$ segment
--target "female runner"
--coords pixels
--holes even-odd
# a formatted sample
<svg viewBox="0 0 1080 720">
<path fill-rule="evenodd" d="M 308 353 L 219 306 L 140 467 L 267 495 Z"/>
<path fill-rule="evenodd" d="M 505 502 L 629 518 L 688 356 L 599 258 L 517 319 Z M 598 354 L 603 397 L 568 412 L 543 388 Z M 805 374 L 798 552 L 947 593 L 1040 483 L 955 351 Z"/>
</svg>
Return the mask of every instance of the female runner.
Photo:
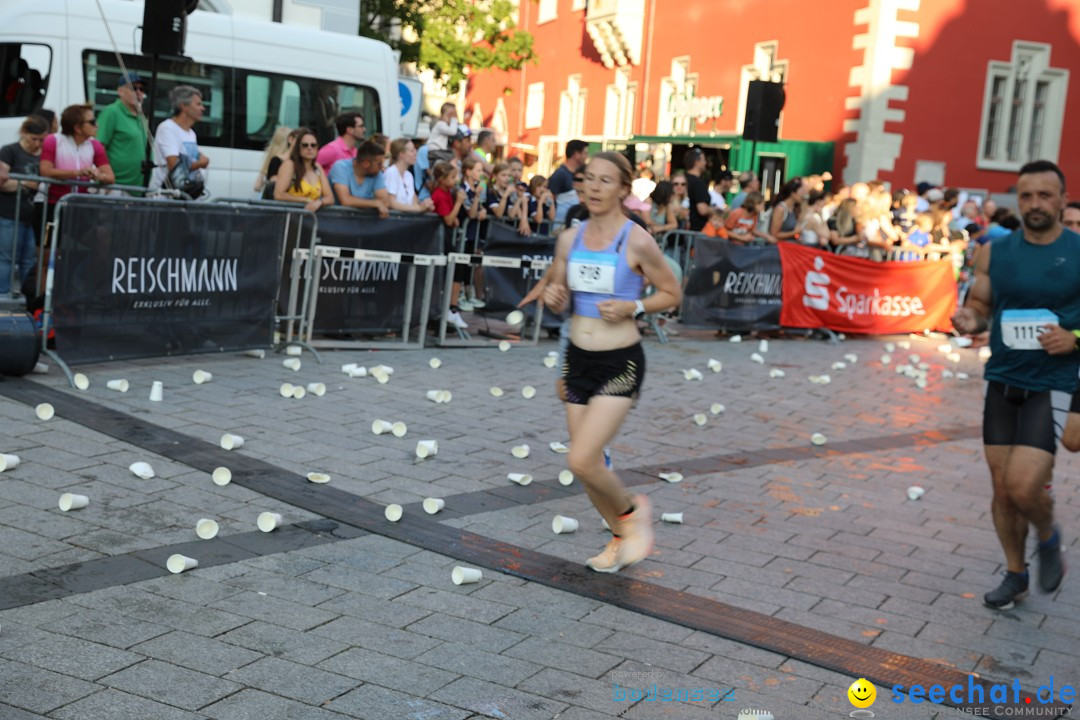
<svg viewBox="0 0 1080 720">
<path fill-rule="evenodd" d="M 652 552 L 651 506 L 646 495 L 632 496 L 614 472 L 605 466 L 602 449 L 614 438 L 640 391 L 646 364 L 636 320 L 642 314 L 670 309 L 681 303 L 681 289 L 653 236 L 625 216 L 621 205 L 631 190 L 631 164 L 620 153 L 604 152 L 593 157 L 585 171 L 584 198 L 590 218 L 579 227 L 561 232 L 543 301 L 555 312 L 562 312 L 572 303 L 570 341 L 557 387 L 566 409 L 570 441 L 569 468 L 584 484 L 591 501 L 612 530 L 613 537 L 602 552 L 585 563 L 597 572 L 614 572 L 642 560 Z M 646 281 L 656 290 L 644 301 L 641 297 Z"/>
</svg>

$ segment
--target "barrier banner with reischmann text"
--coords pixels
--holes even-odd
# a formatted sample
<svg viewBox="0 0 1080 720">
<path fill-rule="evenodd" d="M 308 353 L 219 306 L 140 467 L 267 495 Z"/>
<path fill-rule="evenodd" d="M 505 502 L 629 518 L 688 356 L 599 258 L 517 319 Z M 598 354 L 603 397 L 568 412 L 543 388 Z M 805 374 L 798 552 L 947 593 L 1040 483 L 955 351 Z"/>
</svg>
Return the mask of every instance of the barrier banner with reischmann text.
<svg viewBox="0 0 1080 720">
<path fill-rule="evenodd" d="M 685 285 L 681 320 L 684 325 L 714 327 L 735 331 L 768 330 L 777 329 L 780 325 L 781 285 L 781 267 L 779 254 L 775 246 L 765 247 L 742 246 L 720 239 L 697 237 L 694 246 L 694 256 Z"/>
<path fill-rule="evenodd" d="M 316 268 L 320 275 L 314 327 L 315 333 L 355 333 L 379 335 L 400 331 L 403 323 L 409 265 L 390 262 L 368 261 L 342 257 L 323 257 Z M 433 214 L 395 215 L 381 219 L 374 213 L 327 207 L 318 213 L 318 232 L 320 245 L 411 254 L 444 255 L 441 217 Z M 413 323 L 418 323 L 426 267 L 417 267 L 413 298 Z M 443 268 L 436 267 L 432 298 L 432 315 L 439 306 L 438 301 L 442 294 Z"/>
<path fill-rule="evenodd" d="M 500 268 L 487 266 L 483 270 L 486 306 L 483 313 L 500 313 L 512 311 L 544 274 L 547 268 Z M 555 238 L 547 235 L 522 235 L 517 232 L 516 226 L 492 221 L 490 225 L 484 250 L 485 255 L 516 258 L 526 261 L 540 260 L 550 263 L 554 257 Z M 545 308 L 541 327 L 548 329 L 560 327 L 562 319 Z M 536 306 L 531 304 L 522 309 L 531 322 Z"/>
<path fill-rule="evenodd" d="M 863 259 L 840 256 L 792 243 L 781 243 L 779 247 L 783 276 L 783 297 L 781 321 L 785 327 L 826 328 L 840 332 L 870 334 L 910 333 L 931 330 L 947 332 L 952 328 L 950 319 L 956 310 L 957 290 L 952 263 L 948 261 L 894 262 L 881 263 Z"/>
<path fill-rule="evenodd" d="M 58 214 L 60 223 L 53 288 L 53 319 L 58 353 L 69 364 L 267 347 L 271 344 L 285 214 L 201 203 L 142 203 L 80 196 L 65 200 Z"/>
</svg>

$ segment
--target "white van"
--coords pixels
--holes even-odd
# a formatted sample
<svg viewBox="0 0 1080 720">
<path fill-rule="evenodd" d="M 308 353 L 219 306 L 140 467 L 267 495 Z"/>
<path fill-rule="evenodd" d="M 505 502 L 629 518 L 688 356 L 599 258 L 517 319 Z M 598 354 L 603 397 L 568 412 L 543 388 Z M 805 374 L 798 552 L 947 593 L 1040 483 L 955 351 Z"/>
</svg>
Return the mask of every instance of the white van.
<svg viewBox="0 0 1080 720">
<path fill-rule="evenodd" d="M 185 54 L 189 60 L 159 59 L 153 127 L 171 115 L 167 93 L 177 84 L 189 84 L 201 90 L 206 110 L 203 120 L 195 126 L 201 151 L 210 159 L 208 188 L 215 197 L 251 197 L 265 146 L 278 125 L 311 127 L 322 144 L 335 138 L 334 117 L 348 109 L 363 113 L 368 135 L 379 132 L 395 137 L 400 133 L 401 121 L 397 65 L 389 45 L 370 39 L 198 10 L 188 16 Z M 0 5 L 0 144 L 15 142 L 24 117 L 43 106 L 59 114 L 68 105 L 90 101 L 99 109 L 115 101 L 120 70 L 96 1 L 90 0 L 1 0 Z M 100 1 L 127 68 L 137 71 L 149 88 L 153 58 L 139 54 L 144 3 L 128 0 Z"/>
</svg>

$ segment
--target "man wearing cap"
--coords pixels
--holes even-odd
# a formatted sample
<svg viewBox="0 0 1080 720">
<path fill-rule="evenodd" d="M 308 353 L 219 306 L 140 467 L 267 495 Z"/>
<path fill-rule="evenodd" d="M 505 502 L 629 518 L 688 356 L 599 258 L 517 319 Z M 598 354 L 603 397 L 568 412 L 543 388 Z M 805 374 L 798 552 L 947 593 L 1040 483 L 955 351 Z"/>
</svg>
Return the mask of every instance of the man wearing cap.
<svg viewBox="0 0 1080 720">
<path fill-rule="evenodd" d="M 104 146 L 118 184 L 138 186 L 144 186 L 143 162 L 146 157 L 147 140 L 146 121 L 142 108 L 145 92 L 143 81 L 136 73 L 130 72 L 120 76 L 117 87 L 118 100 L 99 111 L 97 116 L 98 130 L 97 138 Z"/>
</svg>

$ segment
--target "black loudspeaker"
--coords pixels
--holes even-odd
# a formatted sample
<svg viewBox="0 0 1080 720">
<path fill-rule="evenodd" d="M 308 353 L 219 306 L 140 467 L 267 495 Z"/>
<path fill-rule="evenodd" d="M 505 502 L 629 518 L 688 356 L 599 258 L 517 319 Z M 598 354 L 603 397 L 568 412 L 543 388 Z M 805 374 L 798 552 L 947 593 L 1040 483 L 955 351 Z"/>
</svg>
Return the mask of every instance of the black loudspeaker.
<svg viewBox="0 0 1080 720">
<path fill-rule="evenodd" d="M 146 55 L 183 56 L 186 36 L 186 15 L 193 0 L 145 0 L 142 33 L 141 52 Z"/>
<path fill-rule="evenodd" d="M 785 105 L 785 94 L 783 84 L 763 81 L 750 81 L 748 90 L 745 113 L 743 139 L 761 142 L 776 142 L 778 138 L 779 115 Z"/>
<path fill-rule="evenodd" d="M 40 340 L 32 316 L 24 311 L 0 311 L 0 375 L 21 376 L 30 373 L 37 363 L 40 353 Z"/>
</svg>

